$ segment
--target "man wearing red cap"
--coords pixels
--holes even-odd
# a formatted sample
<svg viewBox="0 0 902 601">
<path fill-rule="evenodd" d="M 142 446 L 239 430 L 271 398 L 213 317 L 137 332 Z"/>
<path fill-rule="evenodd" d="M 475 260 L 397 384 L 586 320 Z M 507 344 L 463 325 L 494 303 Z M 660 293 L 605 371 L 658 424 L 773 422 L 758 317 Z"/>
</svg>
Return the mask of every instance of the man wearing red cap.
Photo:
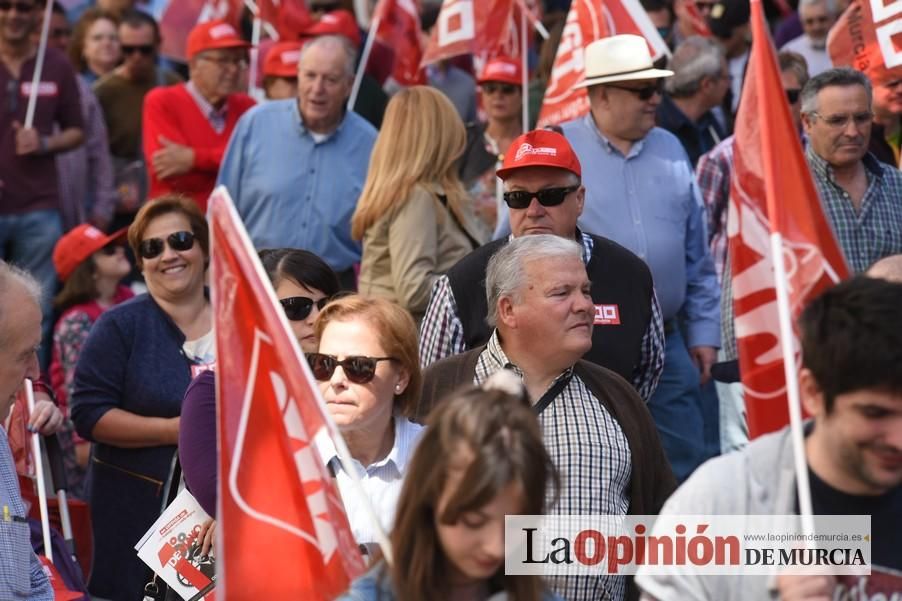
<svg viewBox="0 0 902 601">
<path fill-rule="evenodd" d="M 301 42 L 286 41 L 277 43 L 270 48 L 266 55 L 263 66 L 263 89 L 268 100 L 282 100 L 296 97 L 298 82 L 297 71 L 301 47 Z"/>
<path fill-rule="evenodd" d="M 608 239 L 582 232 L 576 226 L 586 197 L 579 160 L 564 137 L 552 131 L 535 130 L 517 138 L 505 152 L 503 167 L 497 171 L 505 186 L 504 199 L 510 210 L 512 236 L 492 242 L 470 253 L 436 282 L 421 329 L 420 347 L 421 361 L 424 366 L 443 358 L 485 344 L 492 334 L 484 320 L 488 310 L 485 288 L 486 267 L 491 257 L 512 239 L 531 234 L 552 234 L 579 242 L 583 249 L 583 260 L 592 284 L 591 293 L 595 311 L 592 347 L 585 355 L 586 359 L 615 371 L 632 384 L 643 398 L 648 398 L 655 389 L 663 364 L 663 325 L 648 267 L 634 254 Z"/>
<path fill-rule="evenodd" d="M 145 97 L 143 125 L 143 150 L 148 163 L 149 199 L 171 192 L 182 193 L 194 199 L 203 211 L 213 187 L 224 151 L 237 121 L 255 102 L 250 97 L 238 92 L 247 64 L 247 48 L 251 45 L 240 38 L 233 26 L 224 21 L 213 21 L 197 25 L 189 34 L 186 45 L 189 62 L 189 83 L 153 90 Z"/>
</svg>

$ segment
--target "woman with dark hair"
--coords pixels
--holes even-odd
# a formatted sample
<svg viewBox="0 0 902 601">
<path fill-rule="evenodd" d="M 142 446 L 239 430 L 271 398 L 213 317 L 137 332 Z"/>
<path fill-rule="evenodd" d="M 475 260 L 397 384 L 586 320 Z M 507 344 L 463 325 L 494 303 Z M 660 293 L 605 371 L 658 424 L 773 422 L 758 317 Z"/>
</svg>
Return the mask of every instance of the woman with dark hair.
<svg viewBox="0 0 902 601">
<path fill-rule="evenodd" d="M 104 311 L 133 297 L 132 290 L 120 283 L 131 269 L 122 240 L 125 229 L 108 236 L 91 225 L 83 224 L 70 231 L 59 240 L 54 248 L 53 261 L 59 278 L 63 283 L 62 289 L 54 300 L 54 309 L 60 316 L 54 328 L 50 378 L 58 404 L 65 418 L 69 417 L 68 407 L 73 388 L 75 368 L 83 346 L 94 323 Z M 84 498 L 83 484 L 90 448 L 89 443 L 68 430 L 59 433 L 67 475 L 68 493 L 77 498 Z"/>
<path fill-rule="evenodd" d="M 351 585 L 350 590 L 337 601 L 452 601 L 457 600 L 482 601 L 503 590 L 511 601 L 557 600 L 538 576 L 507 576 L 504 571 L 504 521 L 506 515 L 544 513 L 546 498 L 553 498 L 558 488 L 558 476 L 543 443 L 542 432 L 521 385 L 517 393 L 471 387 L 438 405 L 428 418 L 428 425 L 407 468 L 407 476 L 401 492 L 391 538 L 394 560 L 390 567 L 383 560 Z M 503 373 L 487 382 L 486 386 L 496 386 Z"/>
</svg>

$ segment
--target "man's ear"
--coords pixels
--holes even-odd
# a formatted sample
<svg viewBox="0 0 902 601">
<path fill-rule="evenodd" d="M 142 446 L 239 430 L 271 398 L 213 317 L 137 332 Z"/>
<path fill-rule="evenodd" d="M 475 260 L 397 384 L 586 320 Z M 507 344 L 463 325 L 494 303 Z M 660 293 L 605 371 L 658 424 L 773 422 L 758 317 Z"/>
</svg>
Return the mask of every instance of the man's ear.
<svg viewBox="0 0 902 601">
<path fill-rule="evenodd" d="M 826 411 L 824 394 L 811 371 L 806 368 L 802 368 L 799 374 L 799 386 L 800 398 L 802 406 L 809 415 L 814 416 L 823 415 Z"/>
<path fill-rule="evenodd" d="M 503 296 L 498 300 L 497 325 L 503 324 L 508 328 L 512 329 L 517 327 L 517 318 L 513 302 L 509 296 Z"/>
</svg>

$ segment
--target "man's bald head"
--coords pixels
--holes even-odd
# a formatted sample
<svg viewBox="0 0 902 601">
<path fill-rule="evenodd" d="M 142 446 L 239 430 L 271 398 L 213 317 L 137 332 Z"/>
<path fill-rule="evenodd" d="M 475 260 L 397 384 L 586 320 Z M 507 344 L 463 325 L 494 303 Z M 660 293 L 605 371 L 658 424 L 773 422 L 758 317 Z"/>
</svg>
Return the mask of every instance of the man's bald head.
<svg viewBox="0 0 902 601">
<path fill-rule="evenodd" d="M 876 262 L 867 270 L 866 275 L 870 277 L 883 279 L 888 281 L 902 283 L 902 253 L 885 257 Z"/>
</svg>

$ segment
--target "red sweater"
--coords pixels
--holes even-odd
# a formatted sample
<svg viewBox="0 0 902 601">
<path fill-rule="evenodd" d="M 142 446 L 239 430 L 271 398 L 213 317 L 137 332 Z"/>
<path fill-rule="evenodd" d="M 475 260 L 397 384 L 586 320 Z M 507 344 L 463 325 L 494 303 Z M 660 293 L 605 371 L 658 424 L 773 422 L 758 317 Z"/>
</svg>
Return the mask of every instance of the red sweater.
<svg viewBox="0 0 902 601">
<path fill-rule="evenodd" d="M 193 199 L 205 213 L 208 198 L 214 187 L 221 160 L 236 122 L 256 101 L 244 94 L 233 94 L 227 98 L 226 127 L 220 134 L 215 131 L 184 84 L 165 87 L 158 87 L 149 92 L 144 99 L 142 133 L 144 154 L 147 164 L 150 199 L 172 192 L 183 193 Z M 152 155 L 163 146 L 160 140 L 161 136 L 179 144 L 190 146 L 195 152 L 194 168 L 187 173 L 162 180 L 157 178 L 152 167 Z"/>
</svg>

